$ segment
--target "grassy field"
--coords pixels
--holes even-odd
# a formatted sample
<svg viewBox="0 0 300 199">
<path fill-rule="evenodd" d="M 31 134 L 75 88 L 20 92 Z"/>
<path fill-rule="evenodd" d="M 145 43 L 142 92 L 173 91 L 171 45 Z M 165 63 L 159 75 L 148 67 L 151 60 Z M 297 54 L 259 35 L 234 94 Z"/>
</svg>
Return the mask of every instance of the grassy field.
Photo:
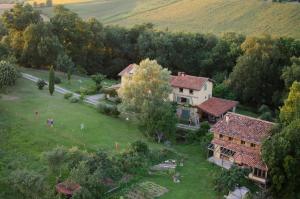
<svg viewBox="0 0 300 199">
<path fill-rule="evenodd" d="M 258 0 L 179 0 L 110 0 L 94 0 L 78 3 L 78 0 L 74 0 L 73 4 L 70 0 L 66 6 L 77 13 L 84 18 L 95 17 L 99 19 L 106 24 L 116 24 L 130 27 L 136 24 L 148 22 L 154 23 L 158 29 L 168 29 L 174 31 L 188 31 L 192 32 L 217 33 L 232 31 L 253 35 L 267 33 L 279 36 L 290 36 L 300 38 L 300 3 L 274 3 L 270 1 Z M 42 11 L 51 17 L 52 12 L 52 8 L 46 8 Z"/>
<path fill-rule="evenodd" d="M 35 84 L 28 80 L 23 79 L 19 79 L 15 87 L 8 89 L 7 94 L 1 96 L 0 101 L 0 179 L 8 175 L 12 170 L 24 168 L 32 169 L 41 172 L 45 171 L 45 166 L 40 154 L 59 145 L 70 147 L 74 146 L 91 151 L 101 148 L 114 152 L 115 143 L 118 142 L 122 150 L 130 143 L 136 140 L 143 140 L 150 144 L 151 147 L 157 148 L 163 146 L 148 142 L 134 124 L 131 124 L 119 119 L 110 117 L 97 113 L 95 109 L 85 104 L 72 104 L 64 99 L 62 95 L 56 93 L 51 97 L 46 89 L 41 91 L 36 88 Z M 168 199 L 196 198 L 205 199 L 217 198 L 217 194 L 213 191 L 212 176 L 221 169 L 210 164 L 201 156 L 199 146 L 183 145 L 175 145 L 174 148 L 188 158 L 184 167 L 180 169 L 180 173 L 183 175 L 182 182 L 175 185 L 169 177 L 146 177 L 147 180 L 152 180 L 168 188 L 171 191 L 161 198 Z M 54 127 L 50 128 L 46 126 L 46 121 L 49 117 L 54 119 Z M 84 123 L 86 129 L 82 132 L 80 129 L 80 123 Z M 39 117 L 34 116 L 37 110 L 39 113 Z M 4 190 L 3 189 L 0 182 L 0 190 Z"/>
<path fill-rule="evenodd" d="M 64 88 L 68 89 L 74 92 L 78 91 L 81 88 L 87 88 L 96 84 L 94 82 L 90 77 L 84 77 L 76 75 L 72 75 L 70 83 L 67 79 L 66 74 L 65 74 L 61 72 L 55 72 L 55 75 L 61 79 L 61 83 L 58 85 Z M 45 80 L 48 81 L 49 75 L 49 71 L 47 70 L 40 70 L 29 68 L 19 68 L 20 71 L 26 73 L 27 73 Z M 118 81 L 114 80 L 107 79 L 103 81 L 103 85 L 107 87 L 118 83 Z"/>
</svg>

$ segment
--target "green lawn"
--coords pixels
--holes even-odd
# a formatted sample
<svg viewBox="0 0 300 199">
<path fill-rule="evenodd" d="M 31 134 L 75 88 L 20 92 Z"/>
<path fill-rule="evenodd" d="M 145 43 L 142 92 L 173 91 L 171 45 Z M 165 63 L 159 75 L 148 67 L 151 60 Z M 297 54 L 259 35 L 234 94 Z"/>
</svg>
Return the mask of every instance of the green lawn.
<svg viewBox="0 0 300 199">
<path fill-rule="evenodd" d="M 60 78 L 62 82 L 58 85 L 64 88 L 68 89 L 74 92 L 78 91 L 81 88 L 79 87 L 86 88 L 87 88 L 96 84 L 94 82 L 90 77 L 86 76 L 86 77 L 76 75 L 72 75 L 70 83 L 67 79 L 66 74 L 65 74 L 61 72 L 55 72 L 55 75 Z M 40 70 L 29 68 L 19 68 L 20 71 L 26 73 L 27 73 L 45 80 L 48 81 L 48 78 L 49 74 L 48 70 Z M 103 81 L 103 85 L 108 87 L 114 84 L 115 84 L 119 83 L 115 80 L 107 79 Z"/>
<path fill-rule="evenodd" d="M 219 34 L 223 32 L 228 32 L 232 31 L 246 34 L 255 35 L 266 33 L 278 36 L 288 36 L 300 38 L 300 3 L 275 3 L 270 0 L 266 1 L 262 0 L 252 0 L 248 1 L 242 0 L 150 0 L 94 0 L 78 3 L 78 0 L 74 0 L 74 4 L 69 0 L 66 7 L 77 13 L 82 17 L 86 19 L 92 17 L 99 19 L 105 24 L 115 24 L 130 27 L 136 24 L 140 24 L 150 22 L 154 24 L 158 28 L 163 30 L 196 32 L 211 33 Z M 52 16 L 52 8 L 43 8 L 42 12 L 49 16 Z"/>
<path fill-rule="evenodd" d="M 131 124 L 120 119 L 110 117 L 97 113 L 95 108 L 84 104 L 72 104 L 64 99 L 62 95 L 56 93 L 51 97 L 46 89 L 42 91 L 38 90 L 33 82 L 23 79 L 19 79 L 15 87 L 8 89 L 8 93 L 0 98 L 0 179 L 8 175 L 12 170 L 26 168 L 42 172 L 45 172 L 45 164 L 41 157 L 41 153 L 51 149 L 59 145 L 70 147 L 74 146 L 91 151 L 101 148 L 114 152 L 115 143 L 118 142 L 122 150 L 130 143 L 136 140 L 143 140 L 148 143 L 153 148 L 158 148 L 163 146 L 148 142 L 134 124 Z M 218 198 L 213 189 L 211 176 L 220 169 L 208 163 L 201 155 L 199 146 L 183 145 L 175 145 L 174 148 L 188 158 L 183 168 L 180 168 L 180 173 L 183 175 L 182 182 L 175 185 L 170 177 L 146 177 L 145 180 L 152 180 L 163 186 L 165 186 L 171 191 L 162 197 L 171 199 L 194 198 L 205 199 Z M 49 117 L 54 119 L 54 127 L 50 128 L 46 126 L 46 121 Z M 86 129 L 82 133 L 80 129 L 81 122 L 85 124 Z M 39 118 L 35 117 L 35 111 L 39 111 Z M 4 189 L 0 184 L 0 190 Z"/>
</svg>

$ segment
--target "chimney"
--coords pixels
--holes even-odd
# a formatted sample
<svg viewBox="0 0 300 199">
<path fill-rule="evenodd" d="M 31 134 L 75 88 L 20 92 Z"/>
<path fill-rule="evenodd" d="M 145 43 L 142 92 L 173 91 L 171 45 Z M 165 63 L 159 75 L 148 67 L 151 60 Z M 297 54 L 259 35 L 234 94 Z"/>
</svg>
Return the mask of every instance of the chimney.
<svg viewBox="0 0 300 199">
<path fill-rule="evenodd" d="M 227 124 L 228 125 L 229 125 L 230 119 L 228 115 L 225 116 L 225 120 Z"/>
<path fill-rule="evenodd" d="M 183 72 L 178 72 L 178 76 L 185 76 L 185 73 Z"/>
</svg>

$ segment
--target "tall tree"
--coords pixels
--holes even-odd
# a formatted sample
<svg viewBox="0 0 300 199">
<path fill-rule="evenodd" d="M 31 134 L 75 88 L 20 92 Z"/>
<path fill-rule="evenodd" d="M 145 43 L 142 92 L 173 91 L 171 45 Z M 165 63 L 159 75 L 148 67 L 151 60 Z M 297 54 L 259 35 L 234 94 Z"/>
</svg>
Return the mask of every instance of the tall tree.
<svg viewBox="0 0 300 199">
<path fill-rule="evenodd" d="M 49 72 L 49 91 L 50 95 L 53 95 L 55 88 L 55 74 L 53 66 L 51 66 Z"/>
<path fill-rule="evenodd" d="M 292 65 L 284 68 L 281 77 L 284 80 L 286 88 L 289 88 L 292 84 L 295 80 L 296 81 L 300 82 L 300 57 L 292 57 L 291 59 Z"/>
<path fill-rule="evenodd" d="M 17 77 L 17 73 L 16 69 L 14 65 L 7 61 L 2 60 L 1 62 L 0 60 L 0 89 L 5 87 L 7 86 L 11 86 L 15 84 Z"/>
<path fill-rule="evenodd" d="M 295 120 L 294 120 L 287 126 L 282 129 L 275 131 L 274 135 L 263 143 L 262 153 L 264 161 L 265 161 L 269 169 L 269 173 L 271 185 L 270 190 L 272 194 L 275 199 L 287 198 L 300 199 L 300 172 L 299 168 L 300 162 L 300 138 L 299 134 L 300 130 L 300 121 L 299 117 Z"/>
<path fill-rule="evenodd" d="M 155 137 L 159 143 L 164 136 L 169 135 L 175 131 L 176 121 L 175 112 L 172 108 L 167 99 L 171 91 L 170 82 L 170 73 L 167 69 L 163 69 L 156 61 L 147 59 L 140 62 L 140 64 L 134 66 L 134 73 L 123 76 L 121 88 L 118 91 L 119 95 L 122 99 L 121 107 L 122 111 L 134 112 L 139 120 L 142 128 L 148 136 Z"/>
<path fill-rule="evenodd" d="M 23 5 L 21 4 L 17 4 L 12 8 L 14 9 L 7 10 L 3 13 L 2 18 L 3 23 L 9 31 L 10 30 L 21 31 L 25 30 L 26 27 L 31 24 L 36 24 L 43 21 L 42 20 L 42 19 L 39 11 L 33 9 L 31 5 L 27 4 Z"/>
<path fill-rule="evenodd" d="M 280 110 L 280 116 L 279 114 L 280 119 L 283 124 L 287 125 L 293 121 L 294 120 L 300 118 L 300 82 L 294 82 L 291 87 L 290 90 L 288 97 L 286 100 L 285 100 L 283 108 L 282 106 Z"/>
<path fill-rule="evenodd" d="M 279 104 L 276 94 L 281 91 L 283 87 L 283 83 L 280 79 L 282 69 L 281 56 L 282 55 L 279 49 L 276 45 L 275 40 L 269 36 L 259 37 L 261 38 L 253 37 L 247 37 L 245 41 L 242 45 L 242 49 L 244 54 L 238 58 L 237 63 L 234 68 L 229 78 L 230 82 L 230 86 L 241 101 L 249 103 L 258 105 L 263 104 L 268 104 L 275 105 Z"/>
<path fill-rule="evenodd" d="M 154 60 L 144 59 L 146 60 L 141 61 L 139 65 L 135 65 L 133 75 L 129 74 L 123 77 L 124 78 L 121 87 L 118 91 L 119 95 L 122 99 L 122 105 L 125 110 L 131 110 L 138 113 L 142 111 L 144 105 L 150 102 L 164 102 L 168 97 L 171 91 L 171 87 L 169 82 L 170 80 L 170 71 L 163 68 Z"/>
<path fill-rule="evenodd" d="M 52 33 L 52 29 L 51 24 L 45 23 L 40 23 L 38 24 L 31 24 L 25 29 L 23 33 L 24 45 L 21 60 L 24 65 L 36 67 L 47 67 L 54 64 L 59 54 L 63 51 L 63 47 L 60 43 L 57 37 Z"/>
<path fill-rule="evenodd" d="M 74 68 L 74 64 L 72 60 L 67 54 L 63 53 L 62 53 L 58 55 L 56 60 L 55 65 L 56 70 L 59 70 L 65 73 L 69 73 L 70 70 L 71 72 Z"/>
</svg>

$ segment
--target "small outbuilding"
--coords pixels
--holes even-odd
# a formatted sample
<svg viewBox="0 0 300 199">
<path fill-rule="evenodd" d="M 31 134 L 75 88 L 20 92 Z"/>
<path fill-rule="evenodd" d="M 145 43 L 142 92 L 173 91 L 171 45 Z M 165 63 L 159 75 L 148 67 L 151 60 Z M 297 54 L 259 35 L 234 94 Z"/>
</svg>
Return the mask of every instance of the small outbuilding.
<svg viewBox="0 0 300 199">
<path fill-rule="evenodd" d="M 213 97 L 209 98 L 209 99 L 197 106 L 201 118 L 207 118 L 209 122 L 215 122 L 220 118 L 221 118 L 228 112 L 235 112 L 236 107 L 238 104 L 238 102 L 236 101 L 224 99 Z"/>
</svg>

